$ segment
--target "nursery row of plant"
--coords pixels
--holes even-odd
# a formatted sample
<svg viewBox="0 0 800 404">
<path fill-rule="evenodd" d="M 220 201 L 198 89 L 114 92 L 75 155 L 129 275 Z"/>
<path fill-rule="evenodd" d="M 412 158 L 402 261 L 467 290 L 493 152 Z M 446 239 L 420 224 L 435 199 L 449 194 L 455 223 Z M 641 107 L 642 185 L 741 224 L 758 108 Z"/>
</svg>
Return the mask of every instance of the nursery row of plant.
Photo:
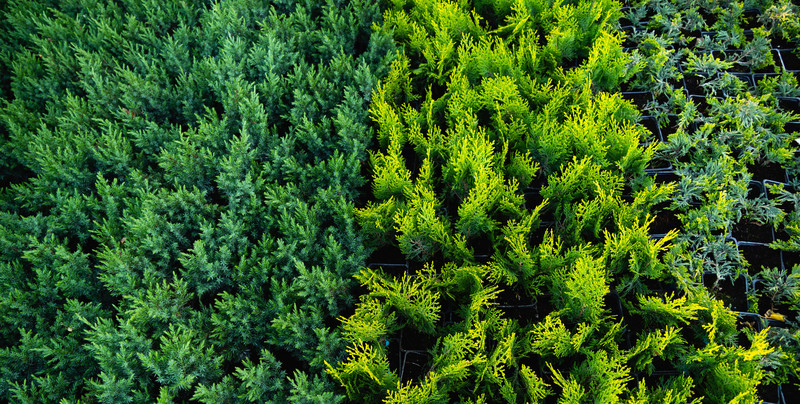
<svg viewBox="0 0 800 404">
<path fill-rule="evenodd" d="M 800 164 L 797 154 L 800 125 L 799 5 L 786 0 L 752 0 L 724 5 L 714 1 L 519 0 L 265 1 L 16 1 L 2 5 L 0 64 L 2 79 L 0 187 L 0 400 L 20 402 L 461 402 L 787 403 L 798 400 L 800 357 Z"/>
<path fill-rule="evenodd" d="M 667 222 L 678 223 L 684 233 L 675 240 L 679 259 L 664 261 L 670 265 L 701 269 L 712 294 L 738 313 L 740 319 L 750 329 L 766 329 L 767 339 L 774 352 L 761 362 L 767 372 L 760 394 L 765 402 L 792 402 L 800 400 L 798 374 L 800 331 L 797 315 L 800 299 L 800 248 L 798 231 L 798 151 L 800 134 L 800 62 L 797 57 L 800 29 L 797 18 L 798 5 L 787 1 L 735 3 L 726 8 L 705 4 L 653 1 L 641 4 L 631 4 L 619 26 L 628 25 L 632 63 L 654 57 L 660 64 L 644 63 L 625 90 L 643 90 L 649 101 L 639 105 L 659 123 L 663 142 L 653 163 L 663 180 L 678 183 L 676 199 L 659 215 Z M 631 92 L 629 98 L 642 96 Z"/>
<path fill-rule="evenodd" d="M 670 65 L 662 57 L 677 53 L 651 23 L 638 21 L 642 35 L 631 35 L 633 53 L 623 54 L 618 17 L 664 16 L 669 2 L 644 2 L 626 10 L 611 2 L 509 2 L 506 7 L 422 2 L 396 6 L 385 14 L 383 27 L 405 48 L 405 59 L 395 60 L 390 77 L 383 81 L 370 107 L 378 132 L 379 150 L 372 154 L 374 201 L 357 212 L 360 225 L 382 248 L 358 277 L 367 291 L 352 316 L 344 320 L 344 336 L 350 343 L 348 361 L 329 368 L 353 401 L 363 396 L 387 402 L 466 402 L 610 401 L 682 402 L 703 398 L 710 402 L 755 402 L 783 394 L 777 384 L 796 382 L 797 333 L 761 328 L 764 318 L 736 316 L 748 308 L 744 287 L 738 308 L 718 289 L 735 280 L 747 281 L 748 264 L 743 251 L 766 243 L 732 237 L 748 219 L 778 227 L 784 216 L 778 208 L 794 196 L 769 183 L 774 198 L 748 197 L 748 164 L 789 163 L 795 147 L 785 124 L 800 117 L 780 110 L 765 87 L 797 88 L 793 77 L 784 73 L 759 84 L 763 94 L 742 93 L 709 103 L 713 113 L 699 114 L 693 99 L 670 81 L 684 80 L 679 71 L 703 63 L 725 64 L 691 48 Z M 780 323 L 775 303 L 797 304 L 797 278 L 781 266 L 762 272 L 758 295 L 769 298 L 773 320 Z M 635 108 L 614 93 L 621 89 L 645 90 L 651 101 L 640 105 L 652 131 L 646 131 Z M 771 244 L 786 249 L 787 264 L 793 256 L 790 239 Z M 711 4 L 702 11 L 715 15 L 729 12 Z M 690 136 L 701 137 L 706 143 L 680 142 Z M 662 69 L 676 74 L 663 85 Z M 674 132 L 660 142 L 661 126 Z M 724 150 L 708 149 L 729 138 Z M 688 156 L 696 148 L 704 154 Z"/>
</svg>

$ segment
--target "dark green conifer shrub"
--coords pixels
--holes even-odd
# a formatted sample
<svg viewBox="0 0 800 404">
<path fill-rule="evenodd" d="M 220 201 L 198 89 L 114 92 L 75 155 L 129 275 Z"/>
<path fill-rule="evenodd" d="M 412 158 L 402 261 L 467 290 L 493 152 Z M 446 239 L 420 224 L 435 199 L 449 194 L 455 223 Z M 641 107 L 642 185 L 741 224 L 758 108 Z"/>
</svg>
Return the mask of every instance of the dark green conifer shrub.
<svg viewBox="0 0 800 404">
<path fill-rule="evenodd" d="M 396 52 L 389 36 L 370 27 L 382 17 L 378 5 L 368 1 L 85 2 L 79 1 L 11 1 L 2 5 L 1 93 L 0 230 L 0 312 L 0 400 L 22 402 L 338 402 L 343 397 L 324 371 L 324 361 L 340 359 L 343 347 L 333 319 L 352 305 L 353 274 L 363 265 L 366 253 L 351 212 L 364 180 L 359 169 L 372 142 L 366 105 L 379 78 L 387 73 Z"/>
</svg>

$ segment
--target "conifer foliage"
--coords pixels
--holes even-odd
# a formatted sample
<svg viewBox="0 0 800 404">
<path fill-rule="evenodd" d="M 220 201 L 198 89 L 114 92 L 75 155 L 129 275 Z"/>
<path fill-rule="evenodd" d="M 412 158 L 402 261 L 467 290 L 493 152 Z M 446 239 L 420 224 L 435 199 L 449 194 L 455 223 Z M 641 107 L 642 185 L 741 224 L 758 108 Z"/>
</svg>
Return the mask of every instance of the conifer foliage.
<svg viewBox="0 0 800 404">
<path fill-rule="evenodd" d="M 359 171 L 371 139 L 367 103 L 379 78 L 387 74 L 396 52 L 388 34 L 371 30 L 382 14 L 373 1 L 247 1 L 34 1 L 12 0 L 2 5 L 2 108 L 0 112 L 0 291 L 0 401 L 35 402 L 336 402 L 342 399 L 324 371 L 323 359 L 335 362 L 344 350 L 333 320 L 352 304 L 353 275 L 367 256 L 351 212 L 363 180 Z"/>
<path fill-rule="evenodd" d="M 367 238 L 387 251 L 398 249 L 406 259 L 405 265 L 372 265 L 357 276 L 366 290 L 352 315 L 343 319 L 343 337 L 349 342 L 346 361 L 328 364 L 328 371 L 343 387 L 352 402 L 417 403 L 531 403 L 554 399 L 561 403 L 600 402 L 687 402 L 703 396 L 710 402 L 756 402 L 758 382 L 764 374 L 758 361 L 771 352 L 762 332 L 747 347 L 735 344 L 737 332 L 734 314 L 702 288 L 681 284 L 669 295 L 653 287 L 673 280 L 672 269 L 660 262 L 676 232 L 650 237 L 651 208 L 670 199 L 675 185 L 660 185 L 644 172 L 655 150 L 634 106 L 615 93 L 631 72 L 614 27 L 621 5 L 613 0 L 551 0 L 469 1 L 395 0 L 384 14 L 383 31 L 390 33 L 403 49 L 372 97 L 370 112 L 377 129 L 378 149 L 371 152 L 373 199 L 355 213 Z"/>
</svg>

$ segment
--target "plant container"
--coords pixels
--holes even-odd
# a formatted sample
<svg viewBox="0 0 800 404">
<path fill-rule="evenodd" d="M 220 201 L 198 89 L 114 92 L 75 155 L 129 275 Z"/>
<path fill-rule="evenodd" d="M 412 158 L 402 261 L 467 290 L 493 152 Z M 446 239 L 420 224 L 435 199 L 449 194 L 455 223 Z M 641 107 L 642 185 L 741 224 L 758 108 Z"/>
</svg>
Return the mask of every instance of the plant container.
<svg viewBox="0 0 800 404">
<path fill-rule="evenodd" d="M 704 285 L 710 292 L 713 296 L 720 300 L 732 311 L 748 311 L 748 303 L 747 299 L 750 283 L 747 276 L 741 275 L 733 280 L 729 279 L 720 279 L 715 273 L 704 273 L 702 280 Z"/>
</svg>

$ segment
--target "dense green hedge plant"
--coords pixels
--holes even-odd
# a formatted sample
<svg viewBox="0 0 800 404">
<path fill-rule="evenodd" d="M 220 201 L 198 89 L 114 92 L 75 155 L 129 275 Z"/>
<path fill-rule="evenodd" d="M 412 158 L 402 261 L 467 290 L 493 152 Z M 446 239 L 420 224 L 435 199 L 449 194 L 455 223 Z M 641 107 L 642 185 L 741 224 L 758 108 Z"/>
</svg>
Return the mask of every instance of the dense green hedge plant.
<svg viewBox="0 0 800 404">
<path fill-rule="evenodd" d="M 2 3 L 2 82 L 0 188 L 0 312 L 0 400 L 20 402 L 340 402 L 342 395 L 324 372 L 323 359 L 338 359 L 343 346 L 333 320 L 353 304 L 350 288 L 367 254 L 351 213 L 364 180 L 359 171 L 372 137 L 366 104 L 378 79 L 387 73 L 396 52 L 389 36 L 370 27 L 382 17 L 378 5 L 367 1 L 275 1 L 267 2 L 15 1 Z"/>
</svg>

